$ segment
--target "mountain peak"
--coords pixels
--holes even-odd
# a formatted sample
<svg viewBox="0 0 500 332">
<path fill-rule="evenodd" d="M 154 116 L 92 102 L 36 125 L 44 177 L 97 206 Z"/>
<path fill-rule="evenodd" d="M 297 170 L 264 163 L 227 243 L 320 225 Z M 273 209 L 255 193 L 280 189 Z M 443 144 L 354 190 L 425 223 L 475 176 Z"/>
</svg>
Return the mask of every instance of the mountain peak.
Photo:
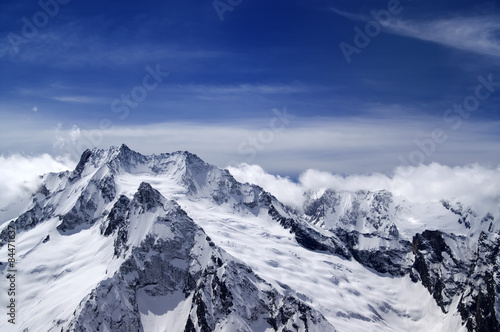
<svg viewBox="0 0 500 332">
<path fill-rule="evenodd" d="M 130 158 L 130 156 L 141 156 L 143 155 L 129 148 L 126 144 L 123 144 L 118 147 L 113 147 L 109 150 L 114 149 L 116 152 L 116 158 Z"/>
<path fill-rule="evenodd" d="M 84 174 L 91 172 L 93 170 L 106 166 L 114 173 L 134 173 L 138 172 L 142 173 L 146 173 L 150 172 L 155 174 L 163 172 L 168 164 L 170 159 L 181 167 L 184 166 L 191 170 L 199 170 L 209 168 L 208 164 L 195 154 L 188 151 L 178 151 L 171 153 L 167 153 L 148 155 L 143 155 L 131 149 L 125 143 L 118 146 L 112 146 L 106 149 L 95 148 L 91 150 L 88 149 L 83 152 L 77 165 L 70 176 L 70 181 L 80 178 Z M 86 171 L 87 167 L 91 169 Z"/>
<path fill-rule="evenodd" d="M 126 144 L 122 143 L 119 148 L 121 151 L 132 151 Z"/>
<path fill-rule="evenodd" d="M 140 204 L 145 207 L 146 210 L 149 210 L 160 205 L 163 206 L 162 199 L 163 197 L 158 190 L 154 189 L 150 184 L 146 182 L 142 182 L 139 187 L 134 197 L 134 199 Z"/>
<path fill-rule="evenodd" d="M 103 149 L 95 148 L 91 150 L 87 150 L 83 153 L 80 161 L 75 171 L 79 171 L 76 173 L 82 175 L 84 168 L 89 167 L 96 169 L 106 166 L 108 166 L 113 173 L 130 172 L 139 165 L 146 163 L 148 158 L 139 153 L 131 150 L 127 145 L 123 144 L 119 146 L 113 146 L 108 149 Z"/>
</svg>

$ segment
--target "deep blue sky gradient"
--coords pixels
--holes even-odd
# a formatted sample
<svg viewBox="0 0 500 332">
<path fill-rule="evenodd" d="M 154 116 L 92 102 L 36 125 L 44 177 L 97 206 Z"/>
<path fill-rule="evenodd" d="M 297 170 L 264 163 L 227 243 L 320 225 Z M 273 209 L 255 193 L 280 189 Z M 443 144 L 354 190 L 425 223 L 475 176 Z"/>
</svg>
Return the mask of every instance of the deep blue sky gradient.
<svg viewBox="0 0 500 332">
<path fill-rule="evenodd" d="M 121 126 L 181 121 L 204 123 L 227 123 L 269 118 L 270 109 L 285 107 L 300 119 L 351 118 L 399 120 L 403 118 L 440 122 L 445 110 L 474 92 L 478 76 L 492 74 L 500 81 L 500 54 L 467 50 L 384 28 L 360 54 L 353 54 L 351 63 L 347 62 L 339 46 L 343 41 L 352 45 L 356 27 L 364 28 L 372 10 L 386 10 L 388 1 L 307 0 L 244 0 L 231 11 L 226 11 L 222 22 L 211 1 L 72 1 L 59 5 L 58 13 L 14 54 L 9 34 L 22 36 L 23 16 L 30 21 L 41 8 L 36 1 L 7 1 L 0 2 L 0 121 L 44 126 L 49 131 L 58 124 L 67 129 L 74 125 L 84 129 L 95 129 L 102 118 L 108 118 Z M 407 24 L 474 18 L 500 22 L 500 5 L 494 1 L 447 1 L 401 0 L 402 12 L 392 18 Z M 112 111 L 112 102 L 141 83 L 147 72 L 144 67 L 158 65 L 170 74 L 124 119 Z M 500 121 L 500 93 L 492 95 L 468 121 L 487 122 Z M 495 29 L 488 39 L 498 45 L 500 30 Z M 1 153 L 17 149 L 2 147 Z"/>
</svg>

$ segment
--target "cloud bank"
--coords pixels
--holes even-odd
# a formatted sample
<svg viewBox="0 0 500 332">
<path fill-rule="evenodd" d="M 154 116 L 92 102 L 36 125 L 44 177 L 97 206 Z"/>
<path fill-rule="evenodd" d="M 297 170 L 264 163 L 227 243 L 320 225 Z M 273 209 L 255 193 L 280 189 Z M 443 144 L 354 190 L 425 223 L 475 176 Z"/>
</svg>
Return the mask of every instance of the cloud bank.
<svg viewBox="0 0 500 332">
<path fill-rule="evenodd" d="M 401 168 L 396 168 L 392 175 L 377 173 L 366 175 L 354 174 L 346 176 L 310 169 L 302 173 L 296 183 L 288 178 L 266 173 L 264 169 L 257 165 L 242 164 L 227 168 L 238 181 L 256 184 L 275 195 L 283 203 L 300 208 L 304 201 L 304 193 L 308 191 L 316 191 L 320 193 L 326 189 L 333 189 L 337 191 L 376 190 L 387 190 L 398 196 L 404 197 L 412 202 L 421 203 L 432 201 L 437 202 L 443 199 L 450 200 L 457 200 L 473 206 L 487 206 L 486 210 L 496 205 L 496 210 L 500 210 L 500 167 L 490 168 L 475 164 L 459 167 L 450 167 L 435 163 L 415 167 L 411 166 L 401 172 Z M 401 174 L 412 174 L 409 176 L 402 176 Z M 411 167 L 411 172 L 407 169 Z"/>
</svg>

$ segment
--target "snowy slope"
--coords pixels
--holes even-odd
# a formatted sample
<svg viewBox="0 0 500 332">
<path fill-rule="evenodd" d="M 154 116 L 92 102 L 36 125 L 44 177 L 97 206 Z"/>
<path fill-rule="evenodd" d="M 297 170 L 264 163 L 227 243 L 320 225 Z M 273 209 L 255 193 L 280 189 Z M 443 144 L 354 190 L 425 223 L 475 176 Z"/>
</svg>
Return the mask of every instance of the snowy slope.
<svg viewBox="0 0 500 332">
<path fill-rule="evenodd" d="M 0 320 L 0 330 L 57 331 L 282 331 L 286 330 L 313 331 L 483 331 L 486 326 L 498 331 L 498 255 L 500 244 L 494 223 L 499 211 L 479 212 L 458 202 L 416 204 L 386 192 L 339 192 L 309 193 L 302 213 L 286 206 L 258 186 L 239 183 L 226 171 L 205 163 L 189 152 L 144 156 L 123 145 L 105 150 L 86 151 L 74 171 L 43 176 L 43 185 L 18 218 L 8 219 L 13 210 L 2 211 L 2 220 L 7 220 L 0 228 L 0 257 L 8 257 L 6 244 L 8 224 L 16 226 L 17 284 L 17 322 L 15 328 L 5 320 Z M 3 258 L 1 286 L 7 290 L 7 268 Z M 6 292 L 0 292 L 0 302 L 9 302 Z"/>
</svg>

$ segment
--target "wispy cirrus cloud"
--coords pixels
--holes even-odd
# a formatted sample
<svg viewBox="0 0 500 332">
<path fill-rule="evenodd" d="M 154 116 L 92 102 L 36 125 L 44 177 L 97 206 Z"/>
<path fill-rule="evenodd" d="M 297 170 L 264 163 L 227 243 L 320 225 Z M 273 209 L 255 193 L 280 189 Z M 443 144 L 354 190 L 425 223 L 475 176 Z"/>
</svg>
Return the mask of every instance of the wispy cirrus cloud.
<svg viewBox="0 0 500 332">
<path fill-rule="evenodd" d="M 490 16 L 470 16 L 472 17 L 460 16 L 419 20 L 413 19 L 404 19 L 398 16 L 393 16 L 379 22 L 382 28 L 385 32 L 393 34 L 435 43 L 452 48 L 484 55 L 500 57 L 500 21 L 498 16 Z M 354 21 L 358 21 L 367 22 L 376 20 L 373 16 L 352 13 L 332 8 L 331 10 L 337 14 Z"/>
<path fill-rule="evenodd" d="M 458 17 L 425 21 L 413 21 L 396 19 L 389 21 L 384 25 L 388 32 L 394 34 L 418 39 L 432 42 L 457 49 L 491 56 L 500 57 L 500 21 L 498 17 L 488 16 L 476 17 Z"/>
<path fill-rule="evenodd" d="M 316 90 L 320 87 L 314 87 L 296 83 L 290 84 L 248 84 L 226 85 L 211 86 L 203 85 L 193 85 L 180 87 L 182 90 L 207 94 L 234 94 L 247 93 L 270 94 L 281 94 L 306 92 L 314 89 Z"/>
<path fill-rule="evenodd" d="M 54 100 L 71 103 L 94 104 L 95 103 L 109 103 L 109 98 L 103 98 L 87 96 L 56 96 L 52 98 Z"/>
</svg>

